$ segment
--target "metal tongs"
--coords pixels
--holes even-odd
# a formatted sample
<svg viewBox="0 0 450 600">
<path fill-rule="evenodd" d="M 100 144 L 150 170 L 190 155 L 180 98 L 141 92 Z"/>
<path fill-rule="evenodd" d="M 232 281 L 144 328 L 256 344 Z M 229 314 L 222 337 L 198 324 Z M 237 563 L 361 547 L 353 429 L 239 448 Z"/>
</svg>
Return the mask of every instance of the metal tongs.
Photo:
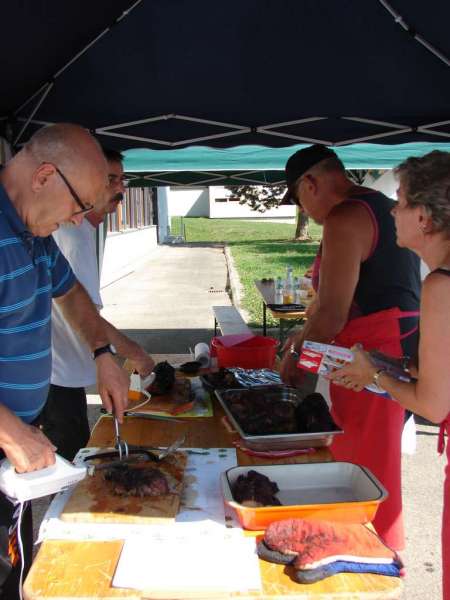
<svg viewBox="0 0 450 600">
<path fill-rule="evenodd" d="M 108 462 L 93 465 L 90 461 L 105 458 L 114 458 L 116 452 L 108 451 L 90 455 L 84 459 L 87 467 L 88 474 L 92 476 L 97 471 L 121 466 L 127 464 L 131 465 L 144 462 L 152 461 L 157 463 L 163 461 L 169 456 L 177 451 L 179 447 L 183 445 L 186 436 L 184 434 L 170 445 L 163 449 L 156 447 L 146 447 L 130 445 L 126 444 L 128 454 L 125 456 L 119 454 L 119 460 L 115 460 Z"/>
<path fill-rule="evenodd" d="M 123 458 L 128 458 L 129 454 L 129 448 L 127 442 L 121 438 L 120 431 L 120 425 L 116 415 L 114 414 L 113 419 L 114 417 L 115 437 L 116 441 L 115 446 L 118 452 L 119 456 L 119 461 L 123 461 Z"/>
</svg>

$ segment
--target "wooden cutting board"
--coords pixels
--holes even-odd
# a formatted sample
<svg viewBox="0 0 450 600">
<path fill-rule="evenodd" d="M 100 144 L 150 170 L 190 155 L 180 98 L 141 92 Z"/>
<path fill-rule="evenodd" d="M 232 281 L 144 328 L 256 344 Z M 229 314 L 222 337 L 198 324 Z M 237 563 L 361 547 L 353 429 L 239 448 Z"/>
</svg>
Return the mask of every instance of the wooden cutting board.
<svg viewBox="0 0 450 600">
<path fill-rule="evenodd" d="M 184 452 L 177 452 L 160 463 L 144 463 L 147 465 L 154 466 L 161 470 L 167 477 L 172 494 L 160 496 L 146 496 L 142 498 L 133 496 L 119 496 L 114 494 L 111 482 L 104 480 L 104 471 L 95 472 L 93 476 L 87 476 L 78 484 L 63 510 L 61 516 L 61 520 L 68 522 L 99 523 L 138 523 L 142 524 L 155 523 L 160 523 L 168 519 L 174 519 L 178 513 L 187 457 Z"/>
<path fill-rule="evenodd" d="M 162 395 L 152 395 L 150 401 L 143 406 L 135 409 L 140 412 L 145 413 L 164 412 L 173 415 L 189 410 L 189 404 L 193 399 L 191 392 L 191 385 L 189 380 L 185 378 L 177 378 L 174 387 L 169 393 Z M 131 411 L 140 404 L 142 400 L 138 402 L 131 400 L 127 409 Z"/>
</svg>

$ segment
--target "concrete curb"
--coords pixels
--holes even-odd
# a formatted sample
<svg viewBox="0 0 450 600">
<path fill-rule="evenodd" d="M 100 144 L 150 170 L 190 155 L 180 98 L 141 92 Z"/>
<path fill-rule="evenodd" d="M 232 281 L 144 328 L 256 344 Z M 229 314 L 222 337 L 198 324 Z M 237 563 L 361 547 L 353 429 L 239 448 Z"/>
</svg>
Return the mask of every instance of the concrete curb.
<svg viewBox="0 0 450 600">
<path fill-rule="evenodd" d="M 228 283 L 230 297 L 232 302 L 239 311 L 246 322 L 248 323 L 250 319 L 249 313 L 241 307 L 241 301 L 243 293 L 243 288 L 237 270 L 234 265 L 234 260 L 231 252 L 228 246 L 224 245 L 224 253 L 227 265 L 229 285 Z"/>
</svg>

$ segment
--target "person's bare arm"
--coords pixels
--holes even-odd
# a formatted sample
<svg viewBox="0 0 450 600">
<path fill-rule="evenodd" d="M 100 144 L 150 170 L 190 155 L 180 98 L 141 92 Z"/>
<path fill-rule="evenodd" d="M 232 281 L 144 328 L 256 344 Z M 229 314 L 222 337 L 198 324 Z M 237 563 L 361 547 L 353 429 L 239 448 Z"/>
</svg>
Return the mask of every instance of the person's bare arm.
<svg viewBox="0 0 450 600">
<path fill-rule="evenodd" d="M 96 307 L 81 284 L 76 283 L 66 294 L 54 299 L 62 309 L 65 318 L 71 326 L 86 342 L 92 351 L 109 343 L 108 333 L 103 320 L 99 314 Z M 127 374 L 116 362 L 111 354 L 105 353 L 95 359 L 97 374 L 97 386 L 104 406 L 109 412 L 114 412 L 120 421 L 122 421 L 124 411 L 128 403 L 128 397 L 129 379 Z"/>
<path fill-rule="evenodd" d="M 37 470 L 52 465 L 55 461 L 55 447 L 45 435 L 37 428 L 25 423 L 7 408 L 3 405 L 0 405 L 0 446 L 11 463 L 19 473 Z"/>
<path fill-rule="evenodd" d="M 323 230 L 322 251 L 319 288 L 316 298 L 314 311 L 301 331 L 290 338 L 290 342 L 299 352 L 304 339 L 326 343 L 333 340 L 346 323 L 358 281 L 361 263 L 368 257 L 374 236 L 374 227 L 367 211 L 364 207 L 351 203 L 345 203 L 336 207 L 326 220 Z M 280 370 L 284 382 L 293 385 L 298 377 L 298 370 L 287 349 L 283 357 Z"/>
<path fill-rule="evenodd" d="M 381 387 L 404 407 L 434 422 L 441 422 L 450 411 L 450 371 L 448 367 L 448 350 L 450 346 L 450 279 L 446 275 L 432 274 L 427 277 L 422 288 L 419 351 L 419 365 L 416 382 L 401 382 L 383 373 L 379 377 L 378 381 Z M 377 369 L 371 362 L 367 354 L 360 350 L 356 353 L 356 361 L 335 372 L 330 378 L 337 383 L 358 391 L 371 382 Z"/>
<path fill-rule="evenodd" d="M 153 359 L 144 351 L 142 347 L 117 329 L 108 321 L 102 317 L 102 320 L 110 342 L 114 345 L 119 355 L 128 359 L 131 363 L 132 368 L 136 370 L 142 377 L 148 376 L 152 371 L 155 365 Z"/>
</svg>

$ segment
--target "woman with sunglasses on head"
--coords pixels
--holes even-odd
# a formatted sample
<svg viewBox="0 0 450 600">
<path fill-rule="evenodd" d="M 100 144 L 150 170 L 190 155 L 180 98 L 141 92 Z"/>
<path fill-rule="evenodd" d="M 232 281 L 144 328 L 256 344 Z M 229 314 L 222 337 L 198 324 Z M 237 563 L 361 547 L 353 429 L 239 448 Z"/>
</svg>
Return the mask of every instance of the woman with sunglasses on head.
<svg viewBox="0 0 450 600">
<path fill-rule="evenodd" d="M 408 383 L 396 380 L 372 363 L 369 355 L 359 347 L 354 349 L 355 357 L 354 362 L 335 372 L 331 377 L 333 383 L 354 391 L 360 391 L 367 385 L 375 382 L 403 407 L 441 425 L 439 440 L 439 452 L 444 452 L 444 434 L 450 435 L 450 378 L 449 359 L 450 337 L 450 153 L 434 151 L 420 158 L 409 158 L 395 170 L 399 180 L 398 203 L 392 212 L 395 219 L 398 245 L 413 250 L 425 261 L 430 271 L 423 284 L 420 315 L 420 339 L 417 365 L 410 373 L 417 378 Z M 450 465 L 447 463 L 444 487 L 444 503 L 442 537 L 443 581 L 443 600 L 450 600 Z M 447 444 L 447 458 L 450 463 L 450 444 Z"/>
</svg>

